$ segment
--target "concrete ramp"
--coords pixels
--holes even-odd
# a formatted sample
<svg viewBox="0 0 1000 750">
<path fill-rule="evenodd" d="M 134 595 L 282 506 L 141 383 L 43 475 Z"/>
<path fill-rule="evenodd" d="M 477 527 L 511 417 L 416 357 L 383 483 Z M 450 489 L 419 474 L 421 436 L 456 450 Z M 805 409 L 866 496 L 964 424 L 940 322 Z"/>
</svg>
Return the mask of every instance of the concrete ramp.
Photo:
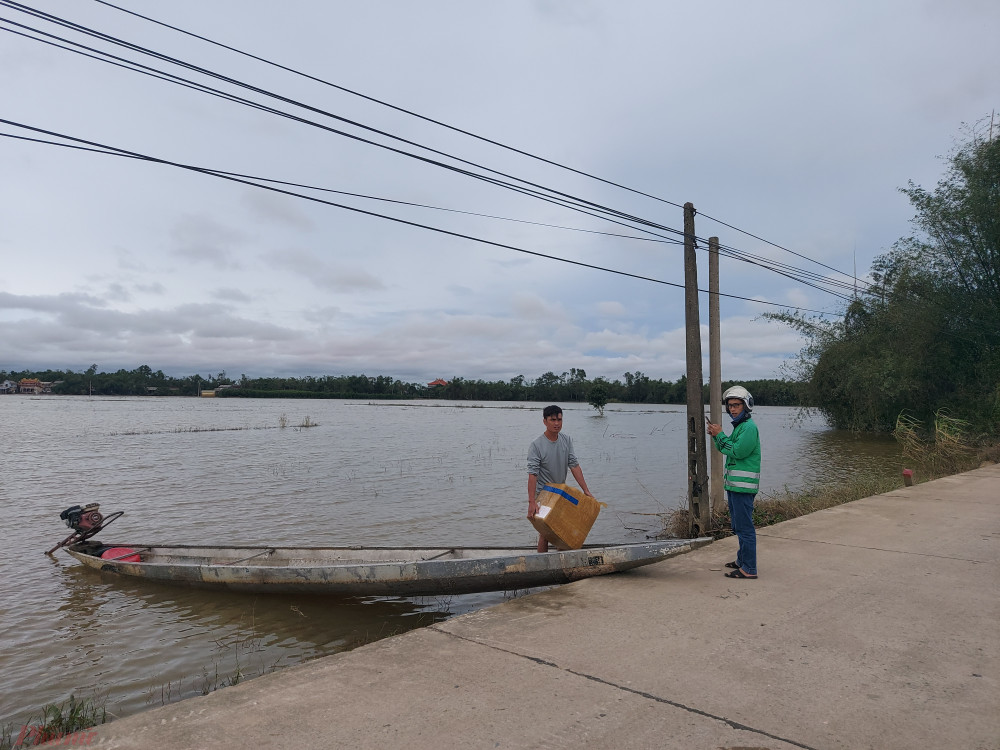
<svg viewBox="0 0 1000 750">
<path fill-rule="evenodd" d="M 759 580 L 723 578 L 724 563 L 735 558 L 736 539 L 725 540 L 629 573 L 579 581 L 201 696 L 98 727 L 90 746 L 168 750 L 251 748 L 658 748 L 751 748 L 1000 749 L 1000 465 L 991 467 L 891 492 L 758 530 Z"/>
</svg>

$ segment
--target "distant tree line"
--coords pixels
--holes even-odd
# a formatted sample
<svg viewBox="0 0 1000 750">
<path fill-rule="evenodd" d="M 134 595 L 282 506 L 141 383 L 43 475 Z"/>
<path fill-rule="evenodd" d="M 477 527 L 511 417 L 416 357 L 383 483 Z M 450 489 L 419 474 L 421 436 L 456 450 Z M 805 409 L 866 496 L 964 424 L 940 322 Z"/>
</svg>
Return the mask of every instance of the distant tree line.
<svg viewBox="0 0 1000 750">
<path fill-rule="evenodd" d="M 843 317 L 834 321 L 791 314 L 772 314 L 767 317 L 790 324 L 808 338 L 796 374 L 805 384 L 805 400 L 823 410 L 832 426 L 860 431 L 892 431 L 901 413 L 931 428 L 939 414 L 966 422 L 977 432 L 996 435 L 1000 424 L 1000 136 L 982 126 L 969 128 L 951 155 L 945 175 L 931 192 L 912 183 L 902 190 L 915 209 L 914 235 L 898 240 L 888 252 L 875 259 L 870 274 L 872 282 L 848 304 Z"/>
<path fill-rule="evenodd" d="M 429 386 L 421 383 L 406 382 L 383 375 L 373 377 L 364 375 L 307 377 L 229 378 L 223 370 L 218 375 L 174 377 L 144 365 L 132 370 L 119 370 L 111 373 L 99 372 L 96 363 L 83 372 L 49 370 L 14 372 L 0 371 L 0 379 L 16 381 L 27 377 L 53 383 L 52 394 L 170 397 L 198 395 L 201 391 L 214 390 L 217 397 L 377 399 L 382 398 L 404 399 L 427 398 L 466 401 L 524 401 L 560 403 L 588 401 L 594 388 L 601 388 L 609 402 L 634 403 L 686 403 L 686 377 L 675 382 L 653 379 L 640 372 L 626 372 L 621 379 L 611 381 L 601 377 L 588 379 L 584 370 L 573 368 L 559 375 L 549 371 L 531 381 L 522 374 L 508 380 L 489 381 L 454 377 L 444 385 Z M 759 405 L 803 406 L 804 384 L 787 380 L 765 379 L 738 381 L 750 390 Z M 709 387 L 705 384 L 704 390 L 706 403 Z M 723 388 L 736 383 L 725 382 Z"/>
<path fill-rule="evenodd" d="M 434 388 L 434 397 L 454 400 L 560 402 L 589 402 L 593 388 L 602 388 L 609 402 L 674 404 L 687 403 L 687 379 L 683 376 L 674 382 L 651 378 L 641 372 L 626 372 L 621 379 L 609 380 L 602 377 L 588 379 L 584 370 L 573 368 L 559 375 L 549 371 L 532 381 L 520 374 L 508 381 L 470 380 L 455 376 L 447 385 Z M 803 384 L 788 380 L 767 379 L 740 381 L 754 396 L 756 402 L 762 405 L 805 405 L 802 400 Z M 708 398 L 708 384 L 704 383 L 703 388 L 705 403 Z M 724 381 L 723 389 L 736 383 Z"/>
<path fill-rule="evenodd" d="M 9 380 L 16 383 L 22 379 L 33 378 L 52 384 L 51 390 L 53 394 L 70 395 L 115 395 L 120 396 L 143 395 L 172 396 L 196 396 L 201 389 L 210 389 L 217 383 L 232 382 L 225 378 L 224 371 L 215 377 L 205 378 L 198 375 L 177 378 L 167 375 L 160 370 L 153 371 L 150 367 L 143 365 L 133 370 L 121 369 L 115 372 L 98 372 L 98 365 L 94 364 L 84 371 L 78 373 L 71 370 L 11 371 L 0 370 L 0 380 Z"/>
</svg>

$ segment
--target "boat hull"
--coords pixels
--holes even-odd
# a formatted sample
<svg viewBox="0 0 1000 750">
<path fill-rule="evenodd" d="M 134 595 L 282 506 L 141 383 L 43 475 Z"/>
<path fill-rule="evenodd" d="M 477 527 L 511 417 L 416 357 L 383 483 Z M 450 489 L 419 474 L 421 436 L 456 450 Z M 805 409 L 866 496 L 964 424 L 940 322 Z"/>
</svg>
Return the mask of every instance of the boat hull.
<svg viewBox="0 0 1000 750">
<path fill-rule="evenodd" d="M 595 576 L 625 571 L 660 561 L 708 542 L 704 539 L 659 541 L 619 545 L 589 546 L 582 549 L 541 553 L 525 548 L 482 548 L 236 547 L 103 545 L 93 541 L 66 547 L 69 554 L 90 568 L 123 576 L 166 584 L 257 593 L 299 593 L 350 596 L 419 596 L 519 590 L 560 584 Z M 141 562 L 100 558 L 98 549 L 109 547 L 130 548 L 139 553 Z"/>
</svg>

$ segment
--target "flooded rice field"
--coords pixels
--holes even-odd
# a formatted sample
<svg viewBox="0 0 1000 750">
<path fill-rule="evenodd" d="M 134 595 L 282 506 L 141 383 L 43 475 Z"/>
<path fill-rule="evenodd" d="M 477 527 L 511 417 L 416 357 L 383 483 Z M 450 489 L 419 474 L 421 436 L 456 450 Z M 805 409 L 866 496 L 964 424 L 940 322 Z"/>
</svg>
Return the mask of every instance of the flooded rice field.
<svg viewBox="0 0 1000 750">
<path fill-rule="evenodd" d="M 207 592 L 125 580 L 84 568 L 61 551 L 51 558 L 42 554 L 69 534 L 58 514 L 71 505 L 100 502 L 102 513 L 126 513 L 97 538 L 125 544 L 236 544 L 428 546 L 533 545 L 536 534 L 524 516 L 527 509 L 525 459 L 529 442 L 542 432 L 541 404 L 420 401 L 415 402 L 0 396 L 3 444 L 0 496 L 6 512 L 5 554 L 0 557 L 0 675 L 0 725 L 24 723 L 44 705 L 75 697 L 103 700 L 111 716 L 126 715 L 503 601 L 513 592 L 434 598 L 341 599 Z M 585 404 L 563 404 L 565 421 L 592 493 L 608 504 L 590 533 L 589 542 L 639 541 L 662 531 L 661 513 L 686 505 L 684 406 L 612 404 L 602 417 Z M 755 409 L 764 449 L 763 493 L 874 468 L 899 470 L 896 443 L 833 431 L 819 417 L 781 406 Z"/>
</svg>

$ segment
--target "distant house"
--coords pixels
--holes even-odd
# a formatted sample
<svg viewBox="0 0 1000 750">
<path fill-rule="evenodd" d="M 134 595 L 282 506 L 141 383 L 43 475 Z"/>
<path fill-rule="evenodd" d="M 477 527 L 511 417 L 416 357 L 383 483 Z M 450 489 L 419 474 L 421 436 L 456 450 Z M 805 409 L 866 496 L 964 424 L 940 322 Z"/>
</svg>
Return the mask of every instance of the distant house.
<svg viewBox="0 0 1000 750">
<path fill-rule="evenodd" d="M 14 382 L 9 380 L 4 380 L 0 385 L 0 394 L 5 394 L 16 393 L 18 389 L 18 385 Z"/>
<path fill-rule="evenodd" d="M 41 394 L 44 390 L 43 384 L 38 378 L 22 378 L 18 384 L 18 392 L 20 393 Z"/>
<path fill-rule="evenodd" d="M 429 386 L 427 387 L 447 386 L 448 382 L 444 380 L 439 378 L 427 384 Z"/>
</svg>

